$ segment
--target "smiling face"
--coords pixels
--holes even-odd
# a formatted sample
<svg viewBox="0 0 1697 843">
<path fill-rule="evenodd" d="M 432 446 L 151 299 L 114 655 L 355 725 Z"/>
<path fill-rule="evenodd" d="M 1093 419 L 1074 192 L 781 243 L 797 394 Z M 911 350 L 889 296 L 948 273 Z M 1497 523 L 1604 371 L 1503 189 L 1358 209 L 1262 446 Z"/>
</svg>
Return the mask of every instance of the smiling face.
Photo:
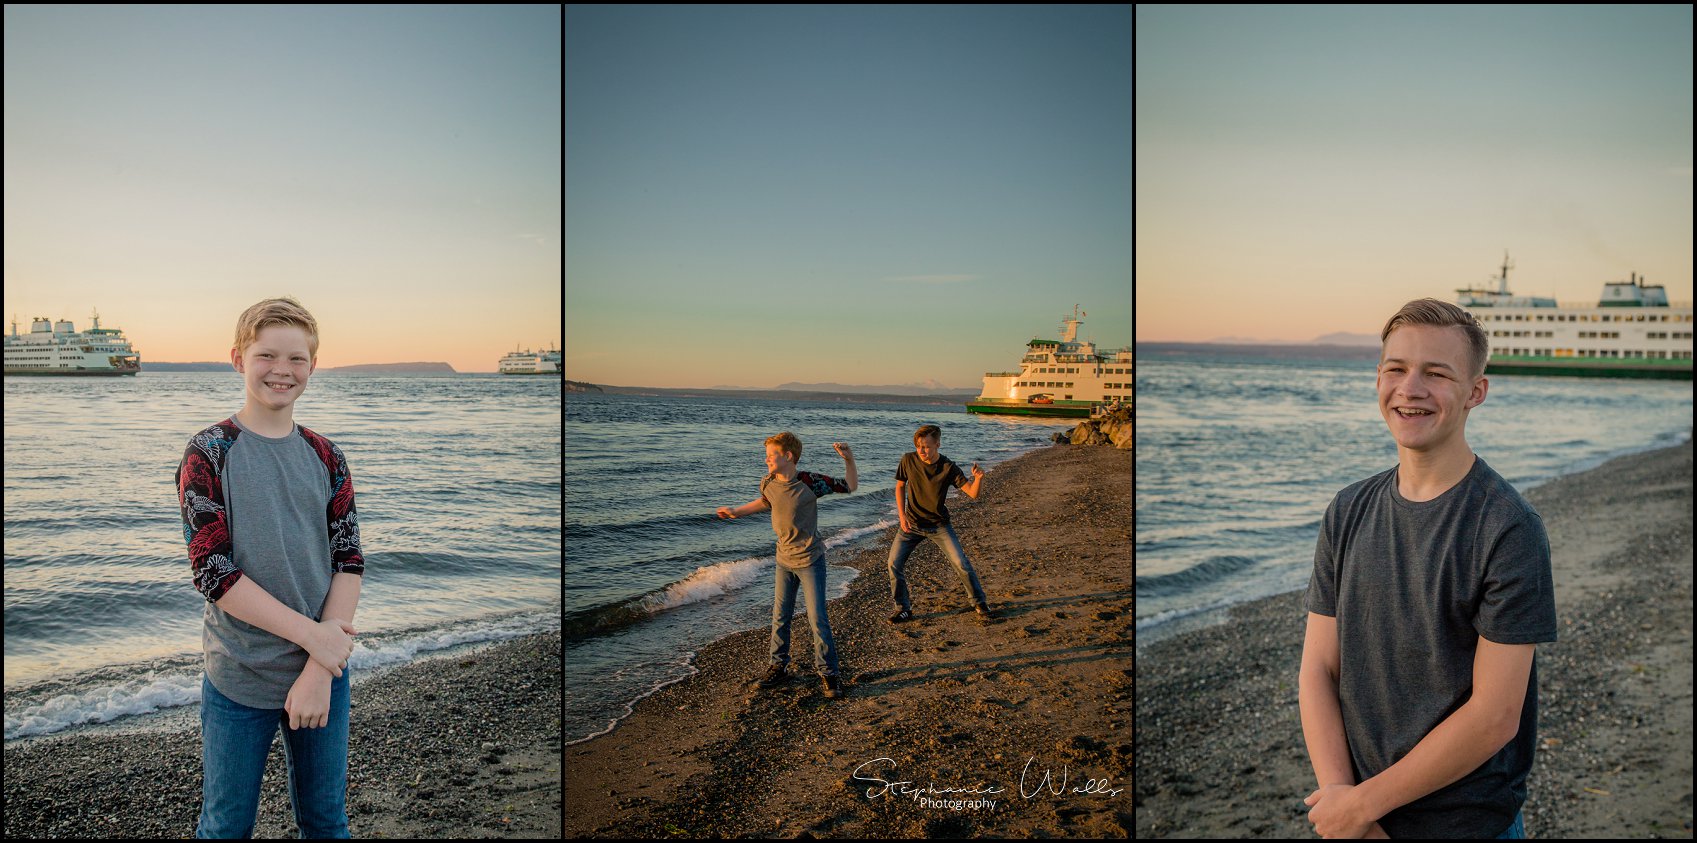
<svg viewBox="0 0 1697 843">
<path fill-rule="evenodd" d="M 765 447 L 766 455 L 766 462 L 769 472 L 775 472 L 787 475 L 794 471 L 796 461 L 776 443 L 767 443 Z"/>
<path fill-rule="evenodd" d="M 1453 446 L 1466 447 L 1464 433 L 1467 412 L 1485 400 L 1487 379 L 1474 375 L 1468 335 L 1459 327 L 1412 324 L 1396 327 L 1385 339 L 1376 382 L 1380 412 L 1400 449 L 1433 453 Z"/>
<path fill-rule="evenodd" d="M 306 331 L 298 326 L 286 324 L 273 324 L 260 329 L 255 340 L 242 351 L 232 350 L 232 362 L 243 375 L 248 406 L 274 413 L 285 411 L 300 397 L 316 364 L 312 356 Z"/>
</svg>

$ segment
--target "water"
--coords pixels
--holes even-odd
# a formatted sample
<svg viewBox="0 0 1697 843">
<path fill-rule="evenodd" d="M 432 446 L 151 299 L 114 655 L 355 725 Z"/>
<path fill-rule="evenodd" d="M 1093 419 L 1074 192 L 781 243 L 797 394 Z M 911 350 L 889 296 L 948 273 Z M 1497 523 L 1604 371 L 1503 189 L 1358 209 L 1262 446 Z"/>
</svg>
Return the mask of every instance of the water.
<svg viewBox="0 0 1697 843">
<path fill-rule="evenodd" d="M 244 395 L 237 373 L 145 373 L 123 378 L 6 378 L 4 425 L 4 596 L 5 739 L 10 740 L 199 702 L 203 597 L 193 588 L 173 477 L 190 435 L 239 411 Z M 353 474 L 366 568 L 355 625 L 361 632 L 350 667 L 367 672 L 453 647 L 557 628 L 559 618 L 560 544 L 560 383 L 554 378 L 453 377 L 317 377 L 296 404 L 295 421 L 332 439 L 343 450 Z"/>
<path fill-rule="evenodd" d="M 770 626 L 775 539 L 768 514 L 728 521 L 714 517 L 716 507 L 743 505 L 758 497 L 767 437 L 788 429 L 804 443 L 799 469 L 843 477 L 843 463 L 830 444 L 839 441 L 853 446 L 860 477 L 856 493 L 821 498 L 817 516 L 830 563 L 882 537 L 895 520 L 894 471 L 918 427 L 931 422 L 943 428 L 940 451 L 968 471 L 975 460 L 985 470 L 1031 449 L 1046 446 L 1052 433 L 1076 425 L 1076 420 L 1037 420 L 967 414 L 962 406 L 869 404 L 710 398 L 662 398 L 574 393 L 568 397 L 566 419 L 569 448 L 565 466 L 567 519 L 565 596 L 566 736 L 568 743 L 610 730 L 636 699 L 694 672 L 687 662 L 697 649 L 732 632 Z M 832 565 L 828 577 L 828 598 L 840 597 L 855 571 Z M 812 654 L 795 649 L 792 625 L 792 662 L 811 663 Z M 749 664 L 750 679 L 765 665 Z"/>
<path fill-rule="evenodd" d="M 1214 609 L 1307 587 L 1321 518 L 1333 495 L 1343 487 L 1397 465 L 1396 447 L 1378 411 L 1374 380 L 1375 350 L 1367 349 L 1359 360 L 1270 359 L 1237 353 L 1205 352 L 1139 358 L 1137 387 L 1136 564 L 1138 643 L 1144 645 L 1218 616 Z M 1587 469 L 1620 454 L 1678 444 L 1690 437 L 1693 397 L 1691 382 L 1490 376 L 1487 400 L 1468 416 L 1467 439 L 1474 452 L 1521 491 L 1555 476 Z"/>
</svg>

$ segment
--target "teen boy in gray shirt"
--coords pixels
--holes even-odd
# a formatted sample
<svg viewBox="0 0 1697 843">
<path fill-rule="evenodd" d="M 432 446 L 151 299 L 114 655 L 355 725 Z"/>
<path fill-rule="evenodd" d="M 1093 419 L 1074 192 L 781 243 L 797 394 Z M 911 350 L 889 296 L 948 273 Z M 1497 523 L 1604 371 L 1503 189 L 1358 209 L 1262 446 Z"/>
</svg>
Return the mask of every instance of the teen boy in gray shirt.
<svg viewBox="0 0 1697 843">
<path fill-rule="evenodd" d="M 1540 517 L 1512 486 L 1472 452 L 1463 435 L 1467 414 L 1486 399 L 1487 339 L 1472 316 L 1452 304 L 1426 299 L 1408 304 L 1385 325 L 1377 384 L 1380 410 L 1398 447 L 1398 466 L 1339 491 L 1326 512 L 1307 596 L 1308 620 L 1299 683 L 1302 726 L 1318 786 L 1305 800 L 1316 832 L 1327 837 L 1524 837 L 1522 806 L 1536 743 L 1537 691 L 1534 644 L 1557 639 L 1549 545 Z"/>
<path fill-rule="evenodd" d="M 735 518 L 768 510 L 772 511 L 772 527 L 776 537 L 775 593 L 769 649 L 770 662 L 766 673 L 756 684 L 767 688 L 788 680 L 789 626 L 797 590 L 802 591 L 814 638 L 815 660 L 828 699 L 842 696 L 837 655 L 828 619 L 825 593 L 826 571 L 824 544 L 818 533 L 816 499 L 830 493 L 851 493 L 857 486 L 857 473 L 852 450 L 842 442 L 833 445 L 845 462 L 845 481 L 795 469 L 803 446 L 794 434 L 786 431 L 766 439 L 766 459 L 769 472 L 760 483 L 760 497 L 739 507 L 720 507 L 715 511 L 720 518 Z"/>
</svg>

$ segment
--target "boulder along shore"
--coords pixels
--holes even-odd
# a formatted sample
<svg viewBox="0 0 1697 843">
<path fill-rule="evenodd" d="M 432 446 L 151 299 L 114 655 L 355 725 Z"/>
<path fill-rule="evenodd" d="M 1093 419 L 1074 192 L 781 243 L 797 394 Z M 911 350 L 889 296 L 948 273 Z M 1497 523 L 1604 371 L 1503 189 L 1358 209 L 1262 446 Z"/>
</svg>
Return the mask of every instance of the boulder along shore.
<svg viewBox="0 0 1697 843">
<path fill-rule="evenodd" d="M 952 565 L 928 542 L 913 553 L 906 565 L 915 619 L 895 626 L 885 562 L 890 538 L 851 555 L 830 551 L 830 561 L 860 570 L 845 596 L 828 604 L 846 696 L 827 700 L 813 666 L 811 633 L 800 604 L 791 627 L 791 681 L 769 690 L 751 687 L 766 667 L 768 628 L 740 632 L 703 648 L 693 660 L 700 673 L 642 699 L 613 732 L 566 748 L 566 836 L 966 837 L 977 836 L 1124 837 L 1132 830 L 1130 768 L 1132 581 L 1132 453 L 1109 448 L 1048 447 L 1009 461 L 988 472 L 979 501 L 950 494 L 952 522 L 985 590 L 995 617 L 979 621 Z"/>
<path fill-rule="evenodd" d="M 1552 480 L 1525 494 L 1540 514 L 1550 540 L 1557 601 L 1558 642 L 1537 645 L 1539 696 L 1538 748 L 1523 808 L 1527 837 L 1566 838 L 1688 837 L 1692 835 L 1692 443 L 1621 457 L 1589 471 Z M 1136 837 L 1313 837 L 1303 799 L 1316 788 L 1301 729 L 1297 683 L 1306 618 L 1300 590 L 1235 607 L 1226 623 L 1153 643 L 1138 652 L 1136 724 Z"/>
</svg>

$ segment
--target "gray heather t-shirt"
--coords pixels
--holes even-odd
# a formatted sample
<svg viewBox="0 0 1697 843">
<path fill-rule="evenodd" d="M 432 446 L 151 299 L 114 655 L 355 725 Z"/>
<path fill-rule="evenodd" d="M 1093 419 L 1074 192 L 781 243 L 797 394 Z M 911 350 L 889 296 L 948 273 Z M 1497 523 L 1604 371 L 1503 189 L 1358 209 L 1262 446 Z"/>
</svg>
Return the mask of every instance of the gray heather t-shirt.
<svg viewBox="0 0 1697 843">
<path fill-rule="evenodd" d="M 1555 641 L 1557 631 L 1549 546 L 1541 520 L 1529 502 L 1478 457 L 1464 480 L 1431 501 L 1413 502 L 1400 495 L 1396 467 L 1350 486 L 1337 493 L 1324 516 L 1306 601 L 1308 611 L 1336 618 L 1340 660 L 1339 695 L 1344 727 L 1358 783 L 1379 774 L 1407 755 L 1428 733 L 1470 698 L 1474 658 L 1479 636 L 1504 645 Z M 1461 779 L 1385 815 L 1379 824 L 1393 837 L 1493 837 L 1507 829 L 1524 802 L 1536 742 L 1537 672 L 1534 658 L 1517 735 L 1489 760 Z"/>
<path fill-rule="evenodd" d="M 771 472 L 761 480 L 760 493 L 771 508 L 772 526 L 777 538 L 776 562 L 790 569 L 803 569 L 824 558 L 824 543 L 818 534 L 816 504 L 817 498 L 833 492 L 848 493 L 847 485 L 833 477 L 805 472 L 797 472 L 796 476 L 786 482 L 779 479 Z"/>
<path fill-rule="evenodd" d="M 255 708 L 281 708 L 310 656 L 294 643 L 227 614 L 217 601 L 239 577 L 246 577 L 284 605 L 313 620 L 319 621 L 335 572 L 363 573 L 351 478 L 339 448 L 299 424 L 284 438 L 264 437 L 231 418 L 198 434 L 190 443 L 177 477 L 197 589 L 205 595 L 203 639 L 206 675 L 219 692 L 238 703 Z"/>
</svg>

